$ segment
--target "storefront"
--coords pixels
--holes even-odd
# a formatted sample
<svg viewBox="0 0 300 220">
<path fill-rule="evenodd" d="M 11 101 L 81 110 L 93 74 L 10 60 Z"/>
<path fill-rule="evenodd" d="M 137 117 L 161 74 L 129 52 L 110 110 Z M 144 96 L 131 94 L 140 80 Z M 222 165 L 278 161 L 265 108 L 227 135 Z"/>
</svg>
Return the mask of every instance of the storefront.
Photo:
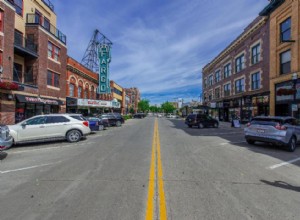
<svg viewBox="0 0 300 220">
<path fill-rule="evenodd" d="M 281 83 L 275 85 L 275 115 L 278 116 L 293 116 L 299 119 L 300 117 L 300 110 L 299 112 L 300 106 L 300 79 L 293 81 L 288 81 Z"/>
<path fill-rule="evenodd" d="M 62 101 L 58 99 L 52 99 L 41 97 L 28 96 L 17 94 L 14 96 L 16 97 L 15 118 L 15 123 L 17 123 L 33 116 L 37 115 L 55 113 L 59 113 L 61 104 L 62 105 L 64 105 L 63 101 Z"/>
<path fill-rule="evenodd" d="M 83 116 L 92 115 L 96 115 L 101 114 L 107 112 L 116 112 L 120 110 L 120 103 L 115 100 L 111 101 L 98 100 L 84 99 L 79 99 L 67 97 L 67 113 L 79 113 L 85 115 Z"/>
</svg>

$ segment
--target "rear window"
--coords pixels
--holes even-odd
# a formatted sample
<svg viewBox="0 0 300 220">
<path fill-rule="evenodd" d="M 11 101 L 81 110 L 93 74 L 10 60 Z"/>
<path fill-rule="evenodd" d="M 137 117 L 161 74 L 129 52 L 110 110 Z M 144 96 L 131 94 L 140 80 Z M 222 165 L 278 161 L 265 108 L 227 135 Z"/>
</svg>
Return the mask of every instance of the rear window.
<svg viewBox="0 0 300 220">
<path fill-rule="evenodd" d="M 85 118 L 83 116 L 77 115 L 72 115 L 69 117 L 71 117 L 80 121 L 85 121 Z"/>
<path fill-rule="evenodd" d="M 282 124 L 283 121 L 281 119 L 267 118 L 255 118 L 257 119 L 253 119 L 251 122 L 252 125 L 264 125 L 275 126 L 279 123 L 280 124 Z"/>
</svg>

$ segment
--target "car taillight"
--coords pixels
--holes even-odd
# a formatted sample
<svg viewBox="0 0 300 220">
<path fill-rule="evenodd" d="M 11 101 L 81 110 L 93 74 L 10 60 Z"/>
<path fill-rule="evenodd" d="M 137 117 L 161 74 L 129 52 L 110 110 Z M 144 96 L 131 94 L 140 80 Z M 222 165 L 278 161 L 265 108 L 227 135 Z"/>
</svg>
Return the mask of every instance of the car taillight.
<svg viewBox="0 0 300 220">
<path fill-rule="evenodd" d="M 84 121 L 83 124 L 84 125 L 87 127 L 89 127 L 89 122 L 88 121 Z"/>
<path fill-rule="evenodd" d="M 278 130 L 286 130 L 287 128 L 285 126 L 278 124 L 274 127 Z"/>
</svg>

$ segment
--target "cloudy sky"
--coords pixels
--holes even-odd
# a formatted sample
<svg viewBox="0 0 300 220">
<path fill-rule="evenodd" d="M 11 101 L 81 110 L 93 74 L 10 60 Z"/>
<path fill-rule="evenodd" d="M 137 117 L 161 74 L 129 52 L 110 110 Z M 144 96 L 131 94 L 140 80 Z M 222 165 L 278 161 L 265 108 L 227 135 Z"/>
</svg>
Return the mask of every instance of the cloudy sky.
<svg viewBox="0 0 300 220">
<path fill-rule="evenodd" d="M 113 42 L 112 53 L 112 61 L 110 65 L 110 79 L 115 81 L 123 87 L 138 87 L 141 92 L 142 98 L 148 99 L 151 104 L 158 104 L 167 101 L 173 101 L 183 97 L 184 102 L 191 100 L 198 100 L 201 93 L 201 69 L 224 49 L 229 43 L 237 37 L 268 3 L 266 0 L 142 0 L 65 0 L 50 0 L 54 4 L 57 17 L 57 26 L 67 37 L 68 55 L 81 62 L 94 30 L 98 29 Z"/>
</svg>

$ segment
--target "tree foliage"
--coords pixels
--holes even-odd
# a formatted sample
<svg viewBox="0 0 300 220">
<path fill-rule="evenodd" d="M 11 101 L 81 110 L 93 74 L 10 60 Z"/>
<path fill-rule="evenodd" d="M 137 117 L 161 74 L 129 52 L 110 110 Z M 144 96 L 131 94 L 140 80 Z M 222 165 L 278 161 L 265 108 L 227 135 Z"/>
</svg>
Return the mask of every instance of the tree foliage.
<svg viewBox="0 0 300 220">
<path fill-rule="evenodd" d="M 161 107 L 165 113 L 173 113 L 176 109 L 173 104 L 169 102 L 166 102 L 162 104 Z"/>
<path fill-rule="evenodd" d="M 138 103 L 138 108 L 139 112 L 143 112 L 144 113 L 149 110 L 149 106 L 150 108 L 149 104 L 149 100 L 144 99 L 142 100 Z"/>
</svg>

